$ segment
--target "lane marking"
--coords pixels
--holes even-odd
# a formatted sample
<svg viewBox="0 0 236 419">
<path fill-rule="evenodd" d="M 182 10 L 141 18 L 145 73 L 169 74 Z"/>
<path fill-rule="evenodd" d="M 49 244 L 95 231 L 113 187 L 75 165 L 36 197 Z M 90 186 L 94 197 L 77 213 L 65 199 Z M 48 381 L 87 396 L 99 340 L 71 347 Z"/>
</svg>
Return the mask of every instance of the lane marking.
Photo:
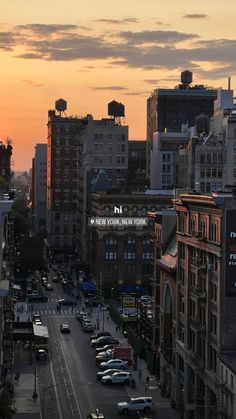
<svg viewBox="0 0 236 419">
<path fill-rule="evenodd" d="M 72 377 L 69 370 L 68 364 L 66 359 L 64 350 L 60 342 L 59 344 L 61 348 L 61 350 L 63 354 L 64 359 L 67 369 L 68 374 L 70 381 L 71 386 L 74 394 L 75 401 L 78 411 L 80 419 L 83 419 L 83 416 L 77 399 L 74 385 L 72 379 Z"/>
</svg>

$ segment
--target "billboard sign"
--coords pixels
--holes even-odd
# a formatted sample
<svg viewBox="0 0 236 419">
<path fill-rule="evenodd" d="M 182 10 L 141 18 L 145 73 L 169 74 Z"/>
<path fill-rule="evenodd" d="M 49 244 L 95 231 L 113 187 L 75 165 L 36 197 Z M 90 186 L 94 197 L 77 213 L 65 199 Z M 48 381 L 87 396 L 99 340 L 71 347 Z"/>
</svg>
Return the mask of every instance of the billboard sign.
<svg viewBox="0 0 236 419">
<path fill-rule="evenodd" d="M 134 296 L 126 295 L 125 294 L 122 298 L 122 304 L 123 308 L 134 307 L 136 306 L 136 300 Z"/>
<path fill-rule="evenodd" d="M 226 294 L 230 295 L 235 294 L 236 296 L 236 210 L 226 210 L 226 243 L 225 266 L 225 290 Z"/>
</svg>

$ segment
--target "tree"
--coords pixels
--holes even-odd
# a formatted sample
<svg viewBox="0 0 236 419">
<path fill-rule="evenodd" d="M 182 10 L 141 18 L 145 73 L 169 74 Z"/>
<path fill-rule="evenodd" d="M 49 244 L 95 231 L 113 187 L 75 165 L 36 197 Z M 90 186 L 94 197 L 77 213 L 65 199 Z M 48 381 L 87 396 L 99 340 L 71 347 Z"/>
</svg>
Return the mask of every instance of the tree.
<svg viewBox="0 0 236 419">
<path fill-rule="evenodd" d="M 33 235 L 29 236 L 25 236 L 22 240 L 19 246 L 19 263 L 20 269 L 22 274 L 26 274 L 27 275 L 29 271 L 33 272 L 33 271 L 42 269 L 44 265 L 43 254 L 43 239 Z"/>
<path fill-rule="evenodd" d="M 8 392 L 4 388 L 0 389 L 0 419 L 11 419 L 16 412 L 16 410 L 12 405 L 12 400 L 10 395 L 9 392 Z"/>
</svg>

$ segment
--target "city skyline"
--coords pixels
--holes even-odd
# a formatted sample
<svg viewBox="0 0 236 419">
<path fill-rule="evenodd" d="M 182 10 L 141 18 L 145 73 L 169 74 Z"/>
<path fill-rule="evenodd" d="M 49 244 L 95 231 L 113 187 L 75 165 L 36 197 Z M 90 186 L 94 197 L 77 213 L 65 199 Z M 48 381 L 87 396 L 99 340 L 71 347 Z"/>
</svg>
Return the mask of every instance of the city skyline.
<svg viewBox="0 0 236 419">
<path fill-rule="evenodd" d="M 29 5 L 23 0 L 20 9 L 17 0 L 3 0 L 1 7 L 0 39 L 1 61 L 1 111 L 0 138 L 3 142 L 8 137 L 13 139 L 13 171 L 29 169 L 34 152 L 35 143 L 47 143 L 47 111 L 54 107 L 55 100 L 62 97 L 68 101 L 67 115 L 83 116 L 91 112 L 95 118 L 107 117 L 107 103 L 114 99 L 123 102 L 126 108 L 126 124 L 129 125 L 130 139 L 146 139 L 146 100 L 153 89 L 158 86 L 171 88 L 179 83 L 181 71 L 187 69 L 193 72 L 193 84 L 206 84 L 215 88 L 227 88 L 227 77 L 231 77 L 231 88 L 235 88 L 236 61 L 234 52 L 236 40 L 232 31 L 236 6 L 233 2 L 228 10 L 219 0 L 214 2 L 214 8 L 201 0 L 197 3 L 172 0 L 172 3 L 158 5 L 156 0 L 149 0 L 144 3 L 131 0 L 127 2 L 121 0 L 115 9 L 105 0 L 101 0 L 98 6 L 91 1 L 79 7 L 76 0 L 48 2 L 44 0 L 39 3 L 33 2 Z"/>
</svg>

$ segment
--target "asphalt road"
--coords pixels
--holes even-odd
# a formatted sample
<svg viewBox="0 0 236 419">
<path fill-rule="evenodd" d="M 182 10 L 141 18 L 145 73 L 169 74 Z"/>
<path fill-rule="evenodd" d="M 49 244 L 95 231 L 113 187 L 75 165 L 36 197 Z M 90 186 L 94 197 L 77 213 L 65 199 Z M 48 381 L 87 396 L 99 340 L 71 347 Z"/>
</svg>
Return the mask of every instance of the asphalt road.
<svg viewBox="0 0 236 419">
<path fill-rule="evenodd" d="M 128 397 L 127 388 L 124 386 L 105 386 L 96 380 L 97 367 L 95 361 L 95 350 L 90 347 L 89 340 L 90 334 L 85 333 L 82 329 L 80 322 L 75 318 L 75 314 L 71 312 L 71 307 L 63 307 L 62 312 L 58 313 L 56 309 L 57 299 L 67 297 L 64 292 L 60 283 L 54 285 L 54 290 L 46 292 L 49 299 L 48 303 L 34 303 L 34 312 L 39 312 L 42 316 L 43 322 L 49 329 L 50 355 L 48 362 L 38 362 L 38 372 L 39 380 L 45 380 L 45 375 L 50 371 L 52 376 L 42 383 L 41 388 L 56 386 L 51 389 L 44 390 L 44 419 L 52 418 L 53 409 L 51 401 L 52 397 L 52 393 L 55 393 L 54 398 L 57 402 L 59 407 L 59 418 L 73 419 L 75 418 L 84 419 L 89 412 L 93 412 L 97 408 L 103 412 L 107 418 L 111 417 L 115 419 L 120 417 L 116 410 L 116 403 L 119 401 L 125 401 Z M 60 329 L 60 323 L 68 323 L 71 328 L 71 334 L 61 334 Z M 94 308 L 93 318 L 94 322 L 97 315 L 97 309 Z M 79 303 L 75 310 L 79 309 L 82 303 Z"/>
<path fill-rule="evenodd" d="M 43 323 L 48 326 L 49 332 L 50 354 L 48 361 L 44 362 L 38 362 L 38 376 L 41 398 L 41 404 L 44 404 L 42 419 L 85 419 L 88 412 L 94 412 L 96 408 L 105 414 L 106 419 L 117 419 L 121 417 L 116 410 L 116 404 L 120 401 L 126 401 L 132 393 L 132 390 L 127 386 L 117 385 L 105 386 L 96 379 L 97 367 L 95 361 L 95 350 L 90 347 L 89 340 L 90 334 L 85 333 L 82 329 L 80 322 L 75 317 L 75 311 L 81 309 L 82 303 L 78 303 L 73 313 L 70 306 L 64 306 L 60 314 L 56 309 L 58 299 L 67 297 L 60 283 L 55 283 L 53 291 L 45 292 L 50 300 L 46 303 L 34 303 L 34 312 L 38 312 L 42 315 Z M 157 417 L 160 419 L 175 419 L 178 417 L 175 411 L 169 408 L 169 401 L 161 400 L 159 406 L 150 416 L 151 419 Z M 68 323 L 71 328 L 71 334 L 61 334 L 59 325 L 63 323 Z M 97 308 L 93 308 L 92 319 L 93 323 L 96 323 L 97 317 Z M 144 414 L 131 414 L 133 419 L 144 417 Z M 100 312 L 100 324 L 107 315 Z M 114 330 L 110 321 L 109 326 L 109 330 Z M 138 395 L 144 395 L 143 391 Z"/>
</svg>

